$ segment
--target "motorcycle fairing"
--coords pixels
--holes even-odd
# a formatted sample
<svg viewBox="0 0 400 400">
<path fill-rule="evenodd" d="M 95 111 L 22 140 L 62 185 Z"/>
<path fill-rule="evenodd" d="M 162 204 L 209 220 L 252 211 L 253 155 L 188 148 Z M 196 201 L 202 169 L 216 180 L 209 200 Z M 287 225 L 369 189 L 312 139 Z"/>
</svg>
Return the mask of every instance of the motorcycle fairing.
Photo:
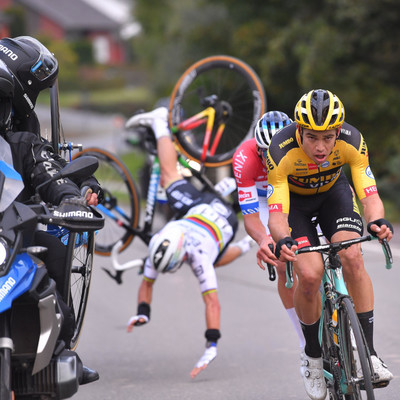
<svg viewBox="0 0 400 400">
<path fill-rule="evenodd" d="M 37 266 L 27 254 L 18 254 L 15 259 L 13 264 L 10 269 L 8 274 L 0 278 L 0 313 L 1 313 L 11 308 L 12 302 L 24 293 L 30 288 L 36 272 Z"/>
</svg>

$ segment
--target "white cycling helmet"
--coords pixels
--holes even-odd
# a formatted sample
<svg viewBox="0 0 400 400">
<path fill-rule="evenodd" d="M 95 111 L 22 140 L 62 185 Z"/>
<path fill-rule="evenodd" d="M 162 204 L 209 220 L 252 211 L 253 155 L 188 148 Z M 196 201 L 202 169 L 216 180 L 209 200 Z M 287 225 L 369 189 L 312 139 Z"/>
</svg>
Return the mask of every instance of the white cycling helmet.
<svg viewBox="0 0 400 400">
<path fill-rule="evenodd" d="M 174 272 L 184 263 L 186 252 L 186 236 L 184 230 L 174 220 L 166 225 L 163 229 L 152 238 L 149 245 L 150 261 L 154 269 L 160 272 Z"/>
<path fill-rule="evenodd" d="M 258 147 L 265 149 L 268 149 L 270 143 L 273 135 L 285 126 L 290 124 L 292 121 L 285 113 L 278 111 L 271 111 L 264 114 L 258 122 L 255 128 L 255 137 Z"/>
</svg>

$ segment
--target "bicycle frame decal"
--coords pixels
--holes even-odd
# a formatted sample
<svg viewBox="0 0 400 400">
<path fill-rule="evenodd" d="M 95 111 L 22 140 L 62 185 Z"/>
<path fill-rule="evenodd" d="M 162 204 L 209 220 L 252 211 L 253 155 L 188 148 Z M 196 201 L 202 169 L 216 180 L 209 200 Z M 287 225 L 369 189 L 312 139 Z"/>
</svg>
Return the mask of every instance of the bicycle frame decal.
<svg viewBox="0 0 400 400">
<path fill-rule="evenodd" d="M 156 156 L 154 162 L 152 166 L 149 184 L 147 196 L 147 199 L 145 211 L 145 225 L 151 227 L 154 215 L 154 209 L 156 201 L 157 191 L 160 179 L 160 166 L 158 158 Z"/>
</svg>

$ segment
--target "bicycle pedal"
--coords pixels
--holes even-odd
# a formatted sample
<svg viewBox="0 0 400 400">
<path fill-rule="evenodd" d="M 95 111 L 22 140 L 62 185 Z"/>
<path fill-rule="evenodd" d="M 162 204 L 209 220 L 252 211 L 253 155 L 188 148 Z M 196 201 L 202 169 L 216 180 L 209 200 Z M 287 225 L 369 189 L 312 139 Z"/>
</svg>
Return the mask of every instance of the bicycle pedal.
<svg viewBox="0 0 400 400">
<path fill-rule="evenodd" d="M 106 272 L 106 273 L 109 277 L 116 281 L 118 284 L 122 284 L 122 275 L 123 271 L 116 271 L 114 275 L 111 271 L 104 267 L 101 268 Z"/>
</svg>

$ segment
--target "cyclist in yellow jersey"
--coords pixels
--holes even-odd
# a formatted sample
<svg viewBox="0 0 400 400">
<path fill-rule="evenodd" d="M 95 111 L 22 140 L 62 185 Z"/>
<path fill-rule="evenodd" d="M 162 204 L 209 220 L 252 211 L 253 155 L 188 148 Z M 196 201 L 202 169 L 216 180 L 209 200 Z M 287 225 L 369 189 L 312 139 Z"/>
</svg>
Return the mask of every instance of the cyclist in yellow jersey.
<svg viewBox="0 0 400 400">
<path fill-rule="evenodd" d="M 325 237 L 332 242 L 354 238 L 363 235 L 363 224 L 353 192 L 342 169 L 346 163 L 350 166 L 353 184 L 362 206 L 369 233 L 379 238 L 391 240 L 393 232 L 392 226 L 384 217 L 384 207 L 378 193 L 375 180 L 369 165 L 367 145 L 361 133 L 355 128 L 344 121 L 344 107 L 337 96 L 326 90 L 318 89 L 303 95 L 295 107 L 295 122 L 284 128 L 272 138 L 267 157 L 268 177 L 269 229 L 276 243 L 275 254 L 281 261 L 293 261 L 298 280 L 298 286 L 294 295 L 295 308 L 301 322 L 306 342 L 305 353 L 301 358 L 301 371 L 307 393 L 311 399 L 320 400 L 325 399 L 326 389 L 322 368 L 321 348 L 318 341 L 318 333 L 321 304 L 319 288 L 323 272 L 322 258 L 316 253 L 307 253 L 295 257 L 296 248 L 318 244 L 318 237 L 312 218 L 316 216 Z M 387 383 L 394 377 L 382 361 L 378 358 L 373 345 L 373 286 L 365 268 L 359 244 L 340 252 L 344 276 L 369 346 L 376 377 L 375 382 Z"/>
</svg>

